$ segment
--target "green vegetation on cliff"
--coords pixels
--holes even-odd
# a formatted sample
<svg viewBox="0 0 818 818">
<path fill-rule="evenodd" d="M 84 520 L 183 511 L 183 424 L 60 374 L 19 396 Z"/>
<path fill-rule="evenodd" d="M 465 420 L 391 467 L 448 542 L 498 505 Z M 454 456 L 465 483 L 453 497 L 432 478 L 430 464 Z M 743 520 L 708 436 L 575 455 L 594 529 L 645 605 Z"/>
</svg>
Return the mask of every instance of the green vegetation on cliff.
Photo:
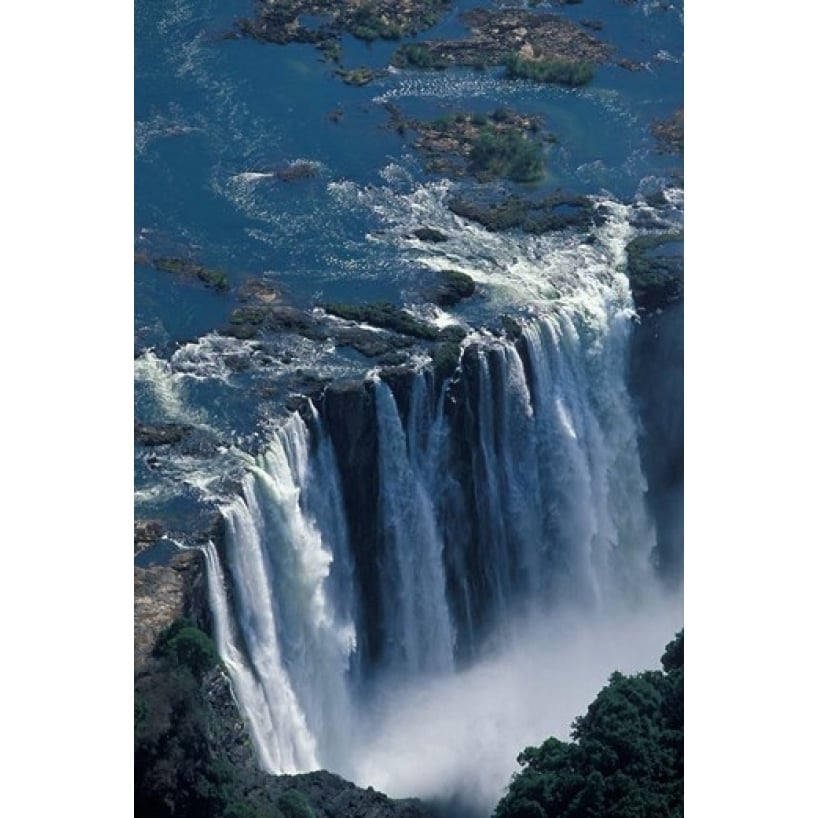
<svg viewBox="0 0 818 818">
<path fill-rule="evenodd" d="M 663 671 L 647 671 L 630 676 L 615 672 L 583 716 L 576 719 L 572 727 L 572 742 L 563 742 L 551 737 L 539 747 L 528 747 L 517 757 L 522 770 L 513 777 L 507 793 L 495 809 L 494 818 L 653 818 L 657 816 L 681 818 L 683 809 L 683 631 L 667 646 L 662 659 Z"/>
<path fill-rule="evenodd" d="M 158 638 L 154 650 L 154 662 L 136 677 L 135 686 L 135 814 L 138 818 L 220 818 L 227 815 L 245 818 L 276 818 L 272 812 L 262 813 L 250 808 L 239 796 L 236 772 L 228 762 L 213 755 L 208 739 L 211 717 L 205 704 L 202 686 L 203 678 L 221 665 L 215 646 L 209 637 L 189 620 L 181 619 L 171 624 Z"/>
</svg>

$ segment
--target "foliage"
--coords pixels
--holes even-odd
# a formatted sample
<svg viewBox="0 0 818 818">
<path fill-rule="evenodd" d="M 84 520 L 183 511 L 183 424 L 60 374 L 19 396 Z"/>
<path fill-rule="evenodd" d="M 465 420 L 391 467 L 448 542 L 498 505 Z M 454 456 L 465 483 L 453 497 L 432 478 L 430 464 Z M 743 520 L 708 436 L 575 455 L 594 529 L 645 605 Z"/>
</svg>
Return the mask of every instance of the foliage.
<svg viewBox="0 0 818 818">
<path fill-rule="evenodd" d="M 668 645 L 662 660 L 664 671 L 648 671 L 631 676 L 615 672 L 583 716 L 576 719 L 572 726 L 572 742 L 563 742 L 551 737 L 539 747 L 527 747 L 517 759 L 523 769 L 513 777 L 507 793 L 495 809 L 494 818 L 603 818 L 652 818 L 656 816 L 681 817 L 683 812 L 683 631 Z"/>
<path fill-rule="evenodd" d="M 353 12 L 350 25 L 351 32 L 356 38 L 371 42 L 379 38 L 390 40 L 398 40 L 402 33 L 401 28 L 396 23 L 385 20 L 378 12 L 374 3 L 370 1 L 361 3 Z"/>
<path fill-rule="evenodd" d="M 215 646 L 210 637 L 198 628 L 189 620 L 182 618 L 175 621 L 158 637 L 154 650 L 154 656 L 169 658 L 178 665 L 187 667 L 197 679 L 201 679 L 206 672 L 219 664 L 220 660 Z"/>
<path fill-rule="evenodd" d="M 517 182 L 533 182 L 543 177 L 544 167 L 540 145 L 527 139 L 518 132 L 511 130 L 498 130 L 484 127 L 473 144 L 470 153 L 470 160 L 475 170 L 488 172 L 496 176 L 501 176 Z"/>
<path fill-rule="evenodd" d="M 240 802 L 236 776 L 231 766 L 214 759 L 208 745 L 208 716 L 204 704 L 201 684 L 202 676 L 220 663 L 211 639 L 188 619 L 178 619 L 160 635 L 154 648 L 155 664 L 136 678 L 135 689 L 135 816 L 149 818 L 222 818 L 227 808 Z M 234 818 L 263 818 L 252 811 L 237 812 L 233 809 Z"/>
<path fill-rule="evenodd" d="M 426 69 L 431 68 L 439 70 L 446 68 L 449 64 L 446 60 L 433 54 L 431 50 L 426 45 L 414 43 L 415 44 L 407 44 L 398 49 L 395 55 L 395 63 L 417 68 Z"/>
<path fill-rule="evenodd" d="M 277 803 L 278 807 L 285 818 L 316 818 L 308 800 L 302 793 L 296 790 L 289 790 L 279 797 Z"/>
<path fill-rule="evenodd" d="M 594 77 L 594 68 L 592 64 L 587 62 L 578 62 L 565 60 L 527 59 L 517 54 L 509 54 L 505 60 L 506 76 L 511 79 L 519 78 L 534 80 L 538 82 L 559 84 L 571 87 L 576 87 L 588 84 Z"/>
</svg>

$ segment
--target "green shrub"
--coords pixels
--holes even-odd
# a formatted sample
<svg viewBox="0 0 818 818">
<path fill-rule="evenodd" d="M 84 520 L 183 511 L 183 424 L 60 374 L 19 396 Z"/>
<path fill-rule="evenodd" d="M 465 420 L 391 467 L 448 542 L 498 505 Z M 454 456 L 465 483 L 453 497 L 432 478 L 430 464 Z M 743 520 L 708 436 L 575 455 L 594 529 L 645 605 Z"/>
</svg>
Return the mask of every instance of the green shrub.
<svg viewBox="0 0 818 818">
<path fill-rule="evenodd" d="M 538 82 L 553 83 L 571 87 L 578 87 L 588 83 L 594 78 L 594 68 L 592 64 L 587 62 L 577 62 L 565 60 L 529 60 L 517 54 L 511 54 L 505 59 L 506 76 L 511 79 L 520 78 L 533 80 Z"/>
<path fill-rule="evenodd" d="M 398 64 L 404 64 L 412 67 L 425 69 L 429 68 L 440 69 L 447 67 L 447 61 L 439 57 L 434 56 L 428 47 L 422 44 L 408 44 L 401 47 L 396 54 Z"/>
<path fill-rule="evenodd" d="M 220 660 L 215 646 L 210 637 L 198 628 L 189 620 L 182 618 L 172 623 L 159 637 L 154 648 L 154 656 L 170 659 L 178 665 L 187 667 L 198 680 L 209 670 L 219 664 Z"/>
<path fill-rule="evenodd" d="M 522 770 L 513 777 L 507 793 L 495 809 L 494 818 L 526 818 L 552 816 L 563 818 L 596 818 L 600 816 L 663 816 L 681 818 L 683 811 L 683 631 L 668 645 L 662 661 L 667 672 L 649 671 L 628 676 L 615 672 L 583 716 L 573 721 L 571 743 L 549 738 L 539 747 L 528 747 L 517 757 Z"/>
<path fill-rule="evenodd" d="M 296 790 L 289 790 L 279 797 L 277 803 L 278 807 L 286 818 L 316 818 L 307 798 L 300 792 Z"/>
<path fill-rule="evenodd" d="M 531 182 L 541 178 L 545 172 L 540 146 L 536 143 L 526 139 L 517 131 L 498 131 L 485 128 L 479 135 L 473 144 L 469 155 L 473 168 L 478 171 L 486 171 L 497 176 L 502 176 L 518 182 Z"/>
</svg>

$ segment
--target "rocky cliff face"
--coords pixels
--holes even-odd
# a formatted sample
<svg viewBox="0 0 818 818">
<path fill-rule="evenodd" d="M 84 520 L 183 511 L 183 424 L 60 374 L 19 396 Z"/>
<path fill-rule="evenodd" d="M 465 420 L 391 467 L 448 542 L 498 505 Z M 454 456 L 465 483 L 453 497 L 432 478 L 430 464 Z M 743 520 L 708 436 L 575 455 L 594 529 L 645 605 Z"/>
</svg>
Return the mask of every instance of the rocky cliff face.
<svg viewBox="0 0 818 818">
<path fill-rule="evenodd" d="M 684 422 L 684 307 L 681 299 L 660 309 L 643 315 L 633 334 L 630 368 L 630 386 L 642 425 L 640 445 L 643 467 L 648 483 L 648 502 L 657 526 L 656 564 L 661 575 L 671 586 L 681 583 L 683 566 Z"/>
<path fill-rule="evenodd" d="M 199 678 L 173 662 L 152 653 L 158 636 L 182 616 L 207 632 L 211 622 L 207 608 L 205 564 L 200 551 L 184 551 L 173 556 L 167 564 L 135 569 L 135 621 L 136 786 L 135 809 L 136 818 L 199 818 L 232 809 L 231 814 L 254 815 L 258 818 L 281 818 L 280 799 L 295 792 L 305 799 L 315 818 L 432 818 L 428 808 L 416 800 L 394 801 L 371 788 L 365 789 L 323 770 L 296 776 L 271 776 L 259 769 L 255 760 L 251 739 L 235 700 L 225 668 L 216 665 Z"/>
<path fill-rule="evenodd" d="M 139 671 L 149 660 L 152 649 L 159 634 L 176 619 L 186 617 L 208 628 L 210 617 L 207 602 L 203 558 L 199 551 L 183 551 L 172 557 L 168 564 L 134 568 L 134 656 L 135 670 Z"/>
</svg>

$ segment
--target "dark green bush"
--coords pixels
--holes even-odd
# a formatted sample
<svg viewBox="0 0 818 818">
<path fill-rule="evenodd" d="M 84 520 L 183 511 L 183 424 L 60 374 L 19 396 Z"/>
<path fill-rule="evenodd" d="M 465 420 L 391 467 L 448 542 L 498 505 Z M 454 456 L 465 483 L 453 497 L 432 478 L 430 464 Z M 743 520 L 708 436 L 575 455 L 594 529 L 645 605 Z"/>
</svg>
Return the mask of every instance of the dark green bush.
<svg viewBox="0 0 818 818">
<path fill-rule="evenodd" d="M 306 797 L 301 793 L 295 790 L 289 790 L 278 798 L 277 805 L 285 818 L 315 818 L 315 815 Z"/>
<path fill-rule="evenodd" d="M 630 676 L 615 672 L 583 716 L 576 719 L 572 727 L 572 742 L 563 742 L 551 737 L 539 747 L 527 747 L 517 758 L 522 770 L 513 777 L 507 793 L 495 809 L 494 818 L 525 818 L 551 816 L 563 818 L 651 818 L 655 816 L 681 818 L 683 811 L 683 631 L 668 645 L 662 660 L 666 672 L 648 671 Z"/>
<path fill-rule="evenodd" d="M 588 83 L 594 78 L 594 68 L 591 63 L 562 60 L 529 60 L 517 54 L 509 54 L 505 60 L 506 76 L 511 79 L 520 78 L 533 80 L 538 82 L 553 83 L 571 87 L 578 87 Z"/>
<path fill-rule="evenodd" d="M 187 667 L 199 680 L 209 670 L 219 664 L 220 660 L 215 646 L 210 637 L 198 628 L 189 620 L 183 618 L 172 623 L 159 637 L 154 648 L 154 656 L 168 658 L 177 664 Z"/>
<path fill-rule="evenodd" d="M 500 176 L 519 182 L 533 182 L 543 177 L 544 165 L 540 146 L 535 142 L 528 140 L 516 131 L 500 131 L 487 128 L 482 130 L 472 146 L 469 157 L 473 168 L 478 171 L 487 171 L 493 175 Z"/>
</svg>

